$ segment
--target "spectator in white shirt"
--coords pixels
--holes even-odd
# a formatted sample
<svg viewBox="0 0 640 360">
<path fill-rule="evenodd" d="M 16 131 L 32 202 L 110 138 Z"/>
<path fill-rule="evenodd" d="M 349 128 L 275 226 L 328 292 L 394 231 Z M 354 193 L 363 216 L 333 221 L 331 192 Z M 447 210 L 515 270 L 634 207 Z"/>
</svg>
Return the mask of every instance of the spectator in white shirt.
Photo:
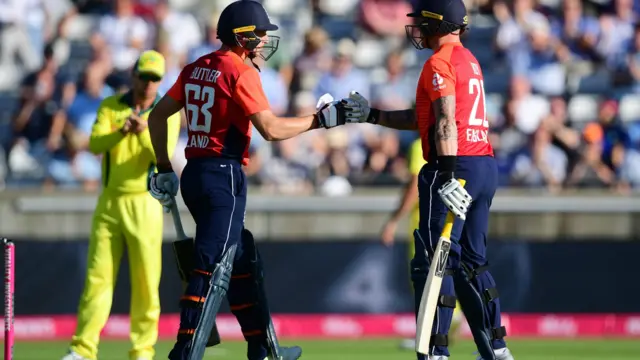
<svg viewBox="0 0 640 360">
<path fill-rule="evenodd" d="M 535 4 L 533 0 L 514 0 L 512 9 L 508 16 L 506 11 L 501 17 L 503 22 L 500 25 L 497 33 L 496 44 L 499 50 L 507 52 L 513 49 L 514 46 L 526 46 L 527 42 L 527 29 L 530 28 L 531 24 L 545 22 L 547 21 L 544 15 L 534 9 Z M 504 2 L 497 2 L 504 7 Z"/>
<path fill-rule="evenodd" d="M 46 9 L 42 0 L 2 0 L 0 3 L 0 65 L 14 65 L 14 59 L 17 54 L 20 59 L 20 64 L 28 71 L 34 71 L 42 65 L 43 59 L 42 55 L 45 39 L 44 32 L 45 22 L 47 15 Z"/>
<path fill-rule="evenodd" d="M 148 26 L 143 19 L 134 15 L 133 0 L 115 0 L 114 5 L 114 13 L 105 16 L 100 19 L 97 31 L 92 37 L 91 42 L 94 49 L 109 48 L 112 59 L 113 66 L 117 72 L 128 72 L 149 40 L 149 30 Z"/>
<path fill-rule="evenodd" d="M 202 40 L 202 32 L 196 19 L 191 14 L 176 11 L 171 8 L 168 0 L 158 0 L 154 10 L 156 22 L 160 30 L 166 34 L 169 48 L 169 52 L 178 66 L 183 66 L 186 62 L 187 58 L 187 54 L 190 49 L 200 44 Z"/>
</svg>

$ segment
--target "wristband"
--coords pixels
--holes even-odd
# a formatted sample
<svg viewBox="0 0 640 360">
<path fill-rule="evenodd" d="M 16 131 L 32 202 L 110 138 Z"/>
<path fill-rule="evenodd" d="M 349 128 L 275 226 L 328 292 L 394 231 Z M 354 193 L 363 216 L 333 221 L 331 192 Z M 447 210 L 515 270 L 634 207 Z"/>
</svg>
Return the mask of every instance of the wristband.
<svg viewBox="0 0 640 360">
<path fill-rule="evenodd" d="M 320 119 L 320 117 L 319 113 L 314 113 L 316 114 L 313 114 L 315 125 L 314 129 L 325 128 L 324 124 L 323 123 Z"/>
<path fill-rule="evenodd" d="M 371 108 L 367 119 L 367 123 L 376 124 L 378 124 L 379 119 L 381 111 L 378 109 Z"/>
<path fill-rule="evenodd" d="M 448 172 L 452 173 L 455 171 L 456 165 L 457 156 L 438 156 L 437 159 L 437 165 L 438 171 L 443 172 Z"/>
<path fill-rule="evenodd" d="M 172 166 L 169 162 L 169 164 L 157 164 L 157 167 L 158 173 L 168 173 L 173 172 Z"/>
</svg>

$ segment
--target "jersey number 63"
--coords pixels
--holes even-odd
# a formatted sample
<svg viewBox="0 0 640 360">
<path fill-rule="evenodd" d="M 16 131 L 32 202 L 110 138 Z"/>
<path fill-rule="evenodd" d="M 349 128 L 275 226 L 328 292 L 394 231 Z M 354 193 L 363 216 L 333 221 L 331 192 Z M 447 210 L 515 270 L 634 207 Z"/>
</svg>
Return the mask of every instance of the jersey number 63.
<svg viewBox="0 0 640 360">
<path fill-rule="evenodd" d="M 211 128 L 212 116 L 210 110 L 213 107 L 215 98 L 215 89 L 208 86 L 202 86 L 195 84 L 185 84 L 186 106 L 189 130 L 193 132 L 199 132 L 210 133 Z M 191 101 L 196 101 L 203 105 L 197 105 L 190 102 Z M 200 121 L 200 113 L 203 119 L 204 120 Z"/>
</svg>

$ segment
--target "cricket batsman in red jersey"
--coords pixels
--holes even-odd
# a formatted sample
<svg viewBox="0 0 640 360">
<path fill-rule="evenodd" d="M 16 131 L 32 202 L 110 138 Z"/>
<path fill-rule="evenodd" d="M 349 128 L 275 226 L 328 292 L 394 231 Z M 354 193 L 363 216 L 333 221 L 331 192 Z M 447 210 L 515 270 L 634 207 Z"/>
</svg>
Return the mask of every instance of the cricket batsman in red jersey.
<svg viewBox="0 0 640 360">
<path fill-rule="evenodd" d="M 260 3 L 249 0 L 232 2 L 221 13 L 217 28 L 219 38 L 223 44 L 219 50 L 204 56 L 185 67 L 174 85 L 155 107 L 149 118 L 149 128 L 157 161 L 158 173 L 151 176 L 149 183 L 150 193 L 166 207 L 171 206 L 178 188 L 196 224 L 196 233 L 192 252 L 176 254 L 183 273 L 189 274 L 187 288 L 181 300 L 181 320 L 177 341 L 168 358 L 172 360 L 201 360 L 211 332 L 215 327 L 215 318 L 222 300 L 226 295 L 232 312 L 239 322 L 248 345 L 247 356 L 249 360 L 277 359 L 292 360 L 301 357 L 300 347 L 284 348 L 279 347 L 269 312 L 263 285 L 262 264 L 251 233 L 243 227 L 247 197 L 247 181 L 241 166 L 248 164 L 252 124 L 267 141 L 283 140 L 320 127 L 329 128 L 358 120 L 347 118 L 345 102 L 333 101 L 321 106 L 316 114 L 293 118 L 277 118 L 271 111 L 260 81 L 257 66 L 246 63 L 258 56 L 267 61 L 278 48 L 279 37 L 266 35 L 277 29 Z M 183 108 L 187 111 L 188 123 L 188 143 L 184 153 L 188 162 L 179 179 L 172 170 L 167 151 L 167 118 Z"/>
<path fill-rule="evenodd" d="M 421 169 L 418 180 L 420 217 L 419 226 L 414 233 L 415 255 L 410 263 L 415 297 L 415 310 L 417 315 L 433 252 L 443 228 L 447 212 L 451 211 L 457 216 L 451 237 L 452 243 L 435 317 L 429 354 L 417 354 L 418 359 L 449 360 L 448 334 L 457 298 L 461 305 L 472 332 L 479 354 L 478 360 L 513 360 L 505 342 L 506 330 L 501 324 L 499 295 L 486 258 L 489 215 L 489 211 L 497 186 L 497 167 L 492 147 L 488 141 L 489 128 L 486 113 L 483 75 L 478 60 L 460 43 L 460 35 L 467 29 L 468 19 L 463 0 L 419 0 L 413 13 L 407 15 L 414 20 L 414 24 L 406 26 L 407 35 L 417 49 L 430 48 L 435 52 L 424 65 L 418 82 L 415 110 L 385 111 L 370 108 L 366 99 L 354 91 L 345 102 L 350 115 L 358 116 L 358 121 L 371 123 L 402 130 L 419 130 L 422 143 L 423 158 L 428 162 Z M 465 188 L 457 179 L 467 180 Z"/>
</svg>

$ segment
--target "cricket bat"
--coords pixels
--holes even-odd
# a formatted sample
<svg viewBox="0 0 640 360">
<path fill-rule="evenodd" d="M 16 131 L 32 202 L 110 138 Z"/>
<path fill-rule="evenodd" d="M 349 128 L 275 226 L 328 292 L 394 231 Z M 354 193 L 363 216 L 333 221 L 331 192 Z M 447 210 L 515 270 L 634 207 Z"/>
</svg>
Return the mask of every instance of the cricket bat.
<svg viewBox="0 0 640 360">
<path fill-rule="evenodd" d="M 416 352 L 421 354 L 428 355 L 430 341 L 432 334 L 432 329 L 438 300 L 446 267 L 448 257 L 451 245 L 450 239 L 455 218 L 455 215 L 450 211 L 448 211 L 445 221 L 444 227 L 442 231 L 432 259 L 424 289 L 421 298 L 417 320 L 416 335 Z M 464 186 L 466 181 L 462 179 L 457 180 Z"/>
<path fill-rule="evenodd" d="M 194 239 L 187 236 L 184 230 L 177 205 L 175 197 L 171 208 L 170 208 L 176 233 L 178 240 L 173 242 L 173 250 L 177 266 L 183 285 L 183 293 L 186 289 L 188 279 L 191 271 L 195 266 L 193 262 L 194 246 Z M 206 346 L 209 347 L 220 344 L 221 340 L 215 322 L 211 332 Z"/>
</svg>

